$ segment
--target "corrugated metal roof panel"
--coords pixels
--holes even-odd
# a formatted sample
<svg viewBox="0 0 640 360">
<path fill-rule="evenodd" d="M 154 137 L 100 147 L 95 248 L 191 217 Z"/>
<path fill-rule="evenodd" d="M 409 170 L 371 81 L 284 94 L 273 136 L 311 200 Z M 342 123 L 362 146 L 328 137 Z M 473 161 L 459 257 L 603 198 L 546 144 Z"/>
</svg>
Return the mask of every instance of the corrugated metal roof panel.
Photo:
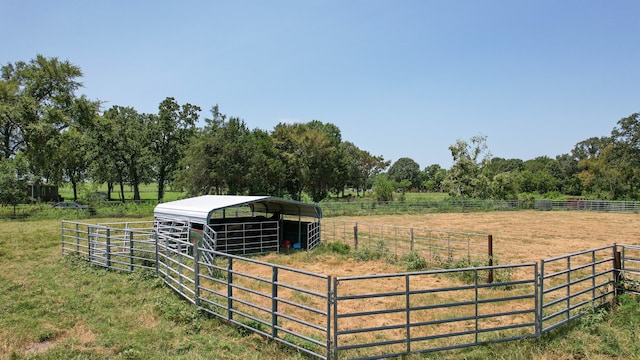
<svg viewBox="0 0 640 360">
<path fill-rule="evenodd" d="M 314 204 L 310 204 L 292 200 L 267 196 L 243 196 L 221 195 L 204 195 L 202 196 L 185 199 L 159 204 L 154 208 L 154 216 L 157 218 L 167 218 L 185 220 L 201 223 L 207 223 L 211 215 L 215 211 L 230 208 L 244 206 L 251 206 L 255 211 L 272 213 L 277 212 L 287 215 L 294 215 L 308 217 L 321 218 L 322 214 L 320 207 Z"/>
</svg>

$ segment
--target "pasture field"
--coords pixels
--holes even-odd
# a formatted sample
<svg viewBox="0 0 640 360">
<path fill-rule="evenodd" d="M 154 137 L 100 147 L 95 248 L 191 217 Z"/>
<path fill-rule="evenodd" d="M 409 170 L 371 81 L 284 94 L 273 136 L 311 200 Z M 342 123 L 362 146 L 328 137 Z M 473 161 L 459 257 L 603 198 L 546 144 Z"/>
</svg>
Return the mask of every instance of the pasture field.
<svg viewBox="0 0 640 360">
<path fill-rule="evenodd" d="M 78 198 L 81 199 L 85 198 L 87 193 L 96 192 L 102 192 L 106 194 L 107 190 L 107 185 L 105 184 L 98 185 L 91 183 L 84 183 L 79 186 L 78 191 Z M 141 200 L 156 201 L 157 197 L 158 186 L 155 182 L 150 184 L 140 184 L 140 194 Z M 164 201 L 173 201 L 185 197 L 187 193 L 183 192 L 174 191 L 169 187 L 165 187 Z M 59 187 L 59 193 L 66 201 L 73 201 L 73 188 L 68 184 L 64 186 Z M 125 200 L 133 200 L 133 188 L 130 186 L 124 186 L 124 192 Z M 120 190 L 118 185 L 113 190 L 111 196 L 113 200 L 120 200 Z"/>
<path fill-rule="evenodd" d="M 0 223 L 0 359 L 51 359 L 66 358 L 89 359 L 276 359 L 301 359 L 305 358 L 294 351 L 213 318 L 208 318 L 177 296 L 151 273 L 128 274 L 96 268 L 72 257 L 64 258 L 60 255 L 60 220 L 39 220 L 35 221 L 4 221 Z M 640 244 L 640 215 L 581 212 L 558 212 L 520 211 L 513 212 L 465 213 L 359 217 L 344 217 L 339 219 L 365 223 L 475 232 L 493 234 L 494 251 L 501 264 L 529 262 L 614 243 Z M 628 331 L 629 323 L 637 325 L 640 320 L 637 306 L 620 316 L 591 316 L 575 325 L 559 328 L 543 338 L 498 344 L 462 350 L 422 355 L 414 358 L 453 359 L 574 359 L 579 358 L 602 359 L 637 359 L 640 355 L 640 335 L 635 331 Z M 266 255 L 261 259 L 326 275 L 343 276 L 389 273 L 407 271 L 400 266 L 383 260 L 359 262 L 347 256 L 328 253 L 299 252 L 289 255 Z M 118 221 L 114 219 L 90 219 L 91 223 Z M 442 283 L 456 279 L 439 278 Z"/>
<path fill-rule="evenodd" d="M 494 254 L 502 264 L 530 262 L 615 243 L 635 245 L 640 244 L 640 214 L 630 214 L 564 211 L 531 211 L 501 212 L 452 213 L 355 217 L 340 217 L 339 219 L 356 222 L 444 230 L 466 231 L 493 235 L 494 247 Z"/>
</svg>

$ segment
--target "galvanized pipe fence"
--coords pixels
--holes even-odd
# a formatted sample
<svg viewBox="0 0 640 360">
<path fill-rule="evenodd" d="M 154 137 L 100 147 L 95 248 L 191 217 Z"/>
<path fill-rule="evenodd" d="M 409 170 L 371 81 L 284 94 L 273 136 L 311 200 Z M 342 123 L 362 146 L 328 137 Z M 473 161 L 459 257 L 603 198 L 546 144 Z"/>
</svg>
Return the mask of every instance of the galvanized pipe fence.
<svg viewBox="0 0 640 360">
<path fill-rule="evenodd" d="M 424 353 L 534 337 L 577 319 L 600 305 L 611 302 L 621 291 L 637 292 L 640 276 L 640 246 L 618 244 L 569 254 L 534 263 L 359 276 L 336 277 L 265 262 L 212 250 L 193 241 L 188 234 L 160 235 L 153 227 L 145 228 L 128 225 L 99 225 L 62 221 L 62 254 L 80 256 L 95 265 L 128 272 L 143 270 L 154 271 L 173 289 L 204 312 L 292 347 L 310 356 L 322 359 L 372 359 L 402 356 L 409 353 Z M 484 281 L 491 270 L 496 274 L 492 283 Z"/>
</svg>

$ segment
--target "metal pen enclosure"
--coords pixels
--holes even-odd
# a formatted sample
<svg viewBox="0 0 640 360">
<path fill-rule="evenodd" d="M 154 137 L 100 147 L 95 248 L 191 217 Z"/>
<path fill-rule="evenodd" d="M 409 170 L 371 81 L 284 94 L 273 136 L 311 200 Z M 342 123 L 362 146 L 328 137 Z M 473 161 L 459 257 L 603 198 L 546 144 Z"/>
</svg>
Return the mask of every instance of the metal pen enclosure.
<svg viewBox="0 0 640 360">
<path fill-rule="evenodd" d="M 215 230 L 203 226 L 202 235 L 207 241 L 195 241 L 183 222 L 176 221 L 170 225 L 159 222 L 115 224 L 90 224 L 62 221 L 62 254 L 78 256 L 97 266 L 128 272 L 143 270 L 156 272 L 165 283 L 202 311 L 321 359 L 356 358 L 386 358 L 412 353 L 430 352 L 538 336 L 576 319 L 600 305 L 612 302 L 622 291 L 638 293 L 640 246 L 618 244 L 569 254 L 535 263 L 345 277 L 333 277 L 217 251 L 208 246 L 216 241 Z M 467 279 L 454 286 L 437 285 L 441 277 Z M 489 284 L 484 281 L 489 270 L 496 272 L 496 279 Z M 366 290 L 365 282 L 375 282 L 378 291 Z M 510 272 L 510 277 L 501 276 L 501 272 Z"/>
</svg>

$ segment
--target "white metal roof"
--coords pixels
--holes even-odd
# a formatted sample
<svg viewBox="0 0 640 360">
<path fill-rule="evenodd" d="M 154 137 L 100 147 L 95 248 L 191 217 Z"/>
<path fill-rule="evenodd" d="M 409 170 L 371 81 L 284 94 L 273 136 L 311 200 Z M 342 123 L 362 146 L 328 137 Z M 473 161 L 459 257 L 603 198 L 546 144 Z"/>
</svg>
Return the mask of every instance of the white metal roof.
<svg viewBox="0 0 640 360">
<path fill-rule="evenodd" d="M 266 212 L 270 213 L 279 212 L 286 215 L 294 215 L 306 217 L 322 218 L 321 208 L 314 204 L 310 204 L 292 200 L 267 196 L 244 196 L 222 195 L 204 195 L 196 197 L 158 204 L 153 211 L 156 218 L 167 218 L 183 220 L 187 220 L 199 223 L 207 223 L 211 215 L 214 211 L 229 208 L 244 206 L 248 206 L 257 212 Z"/>
</svg>

